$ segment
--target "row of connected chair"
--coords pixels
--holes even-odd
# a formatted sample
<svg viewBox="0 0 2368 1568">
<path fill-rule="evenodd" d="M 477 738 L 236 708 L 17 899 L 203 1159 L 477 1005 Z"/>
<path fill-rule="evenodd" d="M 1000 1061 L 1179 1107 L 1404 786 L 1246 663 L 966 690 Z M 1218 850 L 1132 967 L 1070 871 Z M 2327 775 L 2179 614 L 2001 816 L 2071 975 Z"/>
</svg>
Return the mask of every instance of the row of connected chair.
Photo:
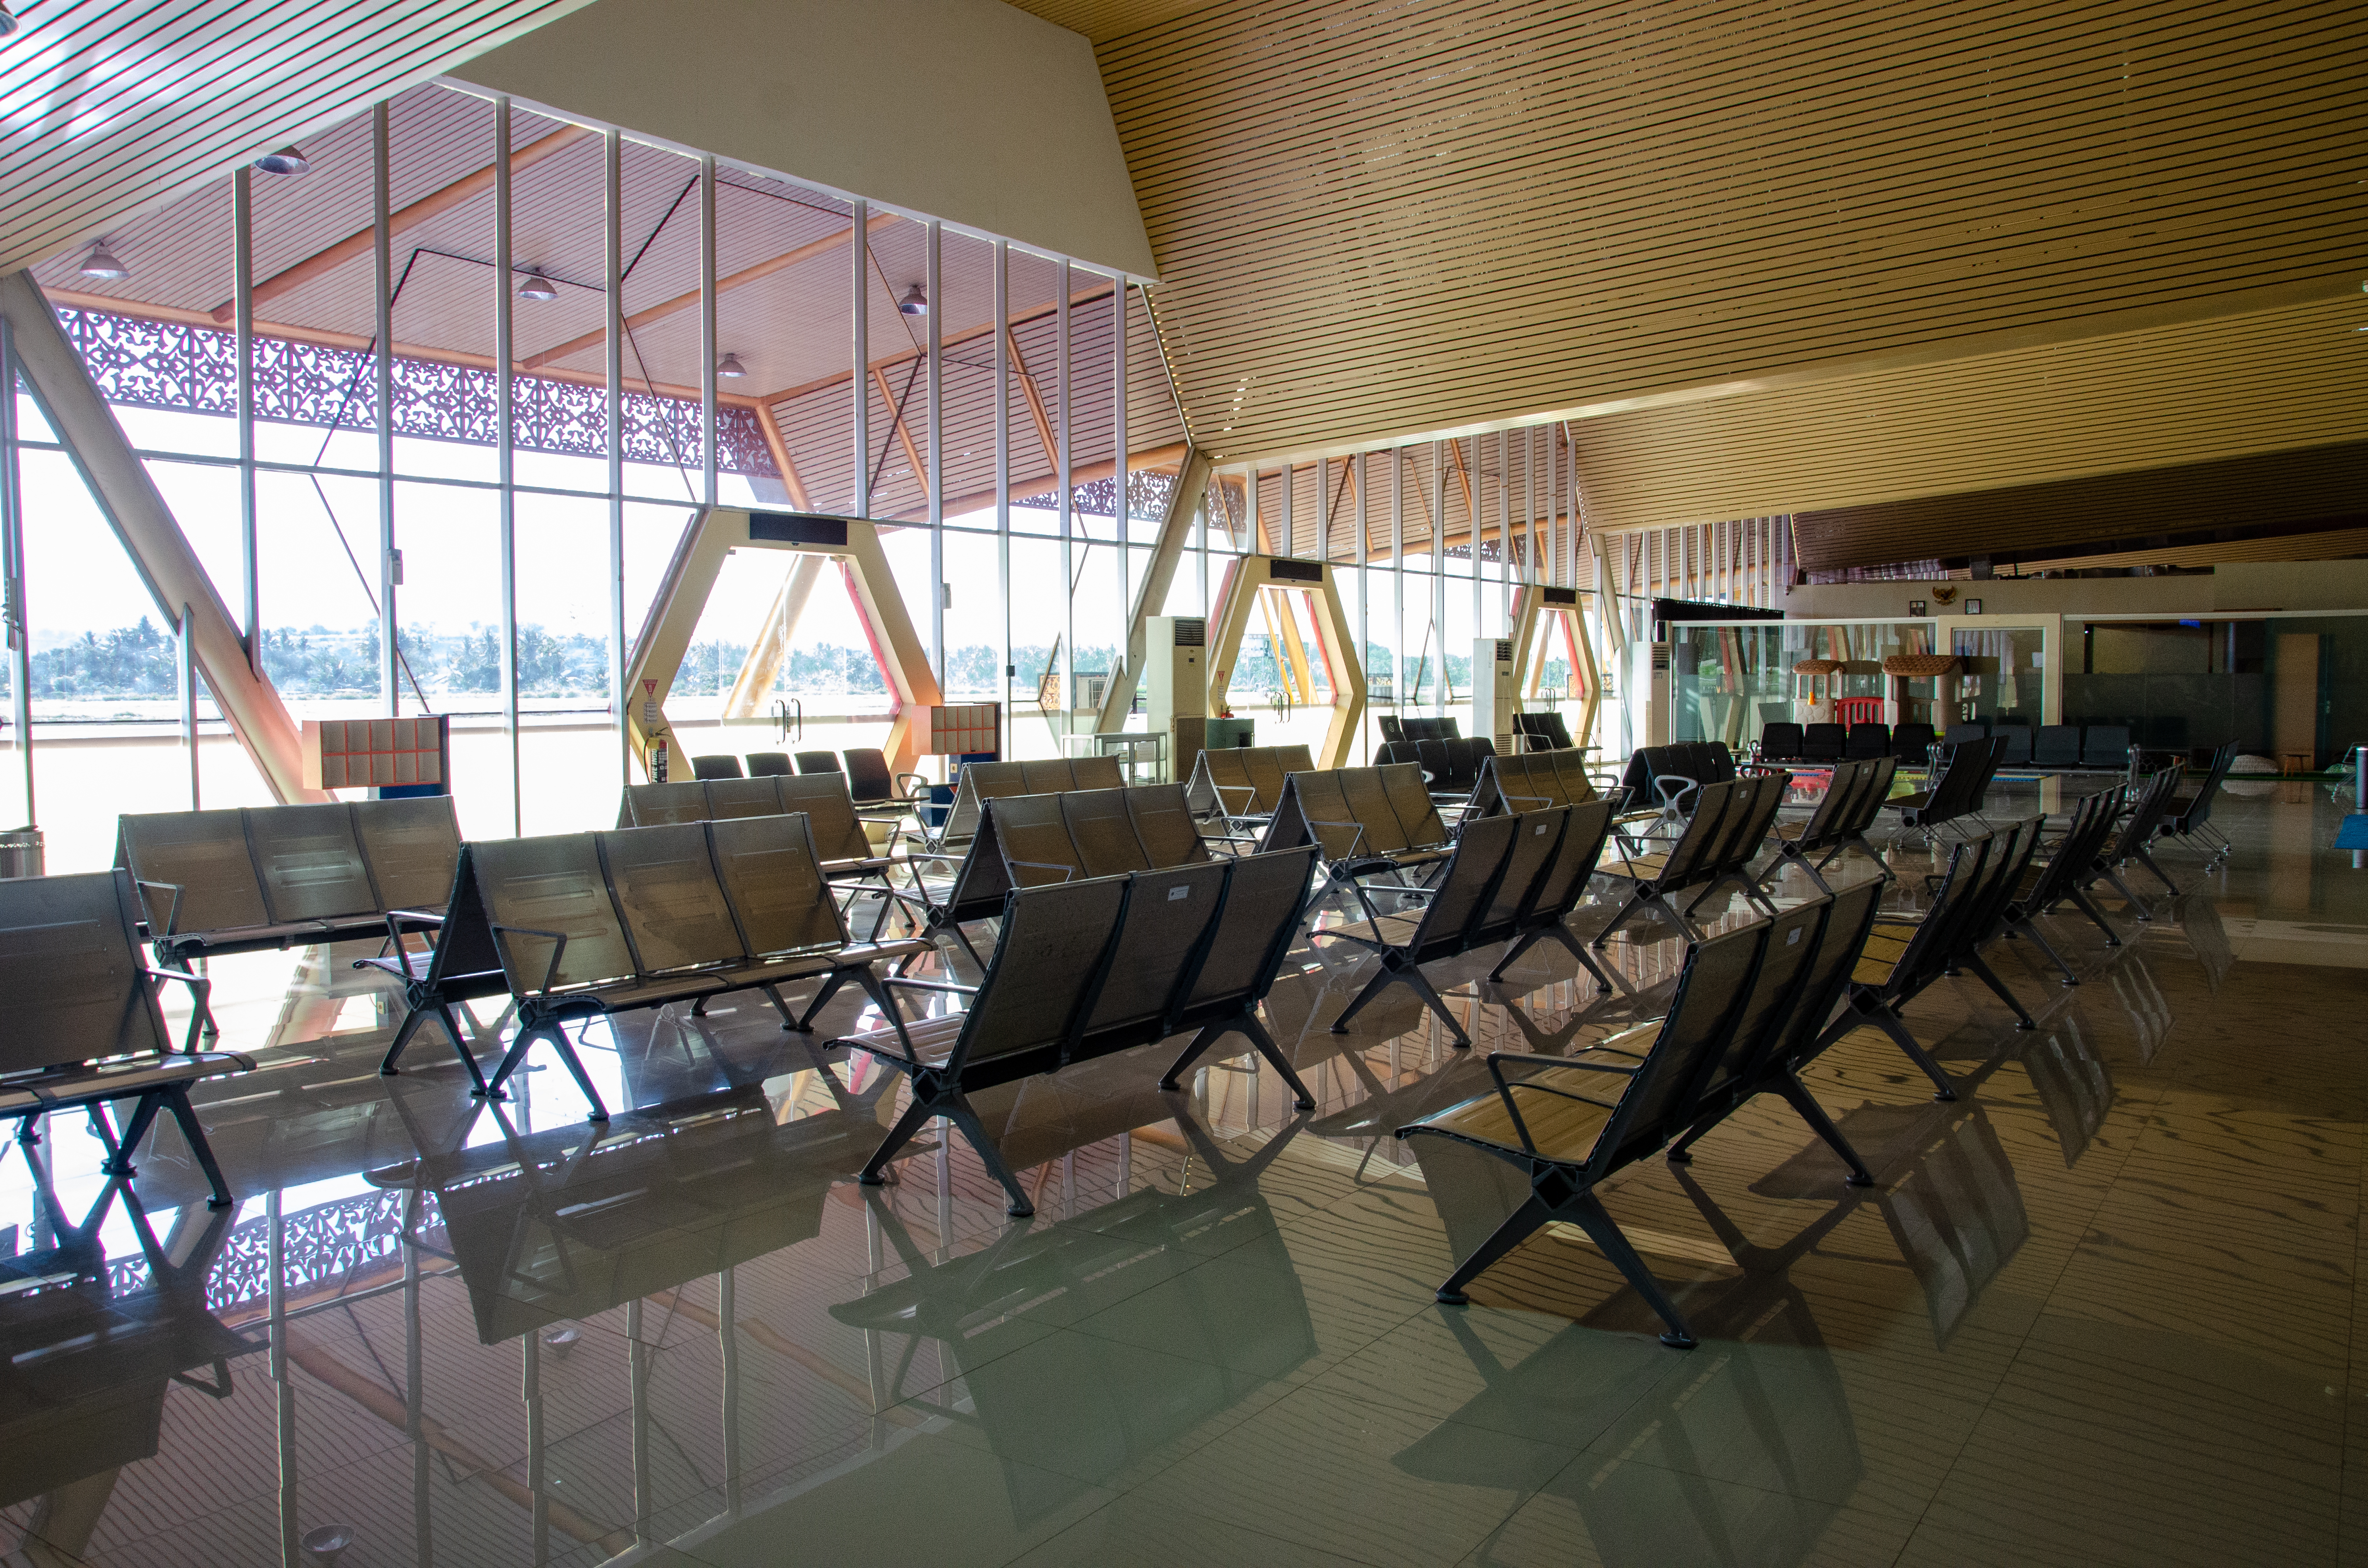
<svg viewBox="0 0 2368 1568">
<path fill-rule="evenodd" d="M 1469 1046 L 1470 1040 L 1420 966 L 1508 940 L 1515 944 L 1492 972 L 1492 980 L 1542 939 L 1558 939 L 1608 992 L 1611 983 L 1564 923 L 1584 895 L 1610 833 L 1611 806 L 1607 801 L 1470 820 L 1462 827 L 1435 880 L 1426 887 L 1389 889 L 1400 900 L 1417 903 L 1417 912 L 1380 915 L 1366 903 L 1371 937 L 1344 928 L 1315 931 L 1314 937 L 1343 939 L 1368 949 L 1383 966 L 1330 1027 L 1336 1034 L 1393 983 L 1407 984 L 1441 1020 L 1457 1046 Z"/>
<path fill-rule="evenodd" d="M 1554 1221 L 1576 1225 L 1611 1259 L 1667 1326 L 1662 1342 L 1681 1348 L 1696 1343 L 1684 1320 L 1595 1193 L 1607 1179 L 1677 1142 L 1674 1157 L 1759 1092 L 1780 1093 L 1848 1164 L 1852 1183 L 1872 1184 L 1865 1165 L 1799 1082 L 1798 1072 L 1822 1044 L 1816 1031 L 1847 986 L 1878 903 L 1882 884 L 1872 881 L 1691 945 L 1665 1017 L 1566 1057 L 1505 1051 L 1488 1054 L 1489 1091 L 1396 1131 L 1413 1144 L 1463 1259 L 1436 1293 L 1442 1304 L 1463 1305 L 1470 1283 L 1533 1233 Z M 1474 1198 L 1492 1211 L 1475 1213 Z"/>
<path fill-rule="evenodd" d="M 980 963 L 985 961 L 962 927 L 969 922 L 999 916 L 1012 889 L 1207 862 L 1214 857 L 1178 784 L 1159 784 L 993 797 L 981 803 L 976 828 L 959 851 L 913 848 L 904 861 L 910 882 L 896 894 L 926 936 L 950 934 Z"/>
<path fill-rule="evenodd" d="M 1212 748 L 1200 752 L 1186 787 L 1192 810 L 1201 816 L 1223 816 L 1230 824 L 1240 826 L 1260 825 L 1280 801 L 1287 774 L 1314 769 L 1310 749 L 1304 745 Z"/>
<path fill-rule="evenodd" d="M 1950 724 L 1943 737 L 1944 744 L 1989 738 L 2004 742 L 2003 760 L 2009 767 L 2033 767 L 2042 770 L 2123 769 L 2129 766 L 2132 744 L 2131 728 L 2125 724 L 2039 725 L 2010 720 L 1980 720 Z"/>
<path fill-rule="evenodd" d="M 1920 762 L 1936 737 L 1931 724 L 1908 721 L 1894 728 L 1873 721 L 1850 723 L 1772 722 L 1763 726 L 1759 755 L 1764 762 L 1825 764 L 1846 760 L 1868 760 L 1886 756 L 1903 761 Z"/>
<path fill-rule="evenodd" d="M 160 964 L 169 966 L 193 959 L 378 935 L 388 909 L 439 905 L 450 887 L 461 839 L 450 797 L 422 797 L 272 807 L 126 814 L 120 817 L 116 865 L 131 872 L 143 897 L 143 926 Z"/>
<path fill-rule="evenodd" d="M 794 753 L 795 775 L 837 774 L 843 777 L 851 797 L 862 807 L 908 806 L 923 796 L 930 782 L 925 776 L 912 773 L 893 773 L 881 748 L 849 748 L 838 753 L 818 749 Z M 741 756 L 726 754 L 692 756 L 693 782 L 792 775 L 792 754 L 781 752 L 746 753 L 745 770 Z"/>
<path fill-rule="evenodd" d="M 1473 789 L 1487 760 L 1496 755 L 1493 742 L 1486 737 L 1386 741 L 1375 754 L 1376 761 L 1383 765 L 1412 764 L 1422 769 L 1429 789 L 1443 798 L 1460 798 Z"/>
<path fill-rule="evenodd" d="M 1888 800 L 1898 765 L 1896 758 L 1880 757 L 1836 764 L 1827 788 L 1804 820 L 1776 823 L 1772 835 L 1778 857 L 1760 880 L 1771 881 L 1788 863 L 1798 865 L 1822 891 L 1833 891 L 1823 873 L 1848 849 L 1855 847 L 1871 858 L 1883 881 L 1893 877 L 1876 847 L 1865 837 Z"/>
<path fill-rule="evenodd" d="M 599 1121 L 609 1114 L 566 1033 L 566 1025 L 687 1001 L 697 1013 L 713 997 L 746 989 L 763 993 L 791 1029 L 806 1030 L 814 1015 L 843 983 L 854 983 L 891 1013 L 873 965 L 929 950 L 919 939 L 856 942 L 828 881 L 803 812 L 465 844 L 449 905 L 442 913 L 396 912 L 388 922 L 393 931 L 434 931 L 432 949 L 356 960 L 402 980 L 412 1008 L 382 1069 L 388 1071 L 422 1020 L 433 1017 L 443 1026 L 482 1094 L 497 1097 L 539 1039 L 552 1044 Z M 496 971 L 517 1011 L 517 1033 L 491 1078 L 482 1076 L 449 1008 L 484 989 Z M 803 1015 L 791 1009 L 780 988 L 809 980 L 821 986 Z"/>
<path fill-rule="evenodd" d="M 1159 1080 L 1166 1089 L 1221 1037 L 1242 1033 L 1288 1085 L 1300 1109 L 1313 1108 L 1314 1100 L 1256 1017 L 1298 926 L 1312 879 L 1312 847 L 1008 889 L 1001 904 L 1002 932 L 992 959 L 961 1014 L 909 1020 L 883 1003 L 888 1026 L 842 1037 L 840 1041 L 910 1079 L 911 1101 L 858 1176 L 867 1186 L 882 1182 L 886 1165 L 930 1119 L 950 1119 L 1007 1193 L 1014 1216 L 1034 1211 L 1030 1199 L 981 1126 L 968 1097 L 973 1092 L 1193 1031 L 1193 1040 Z M 988 808 L 983 838 L 1013 802 L 1004 800 Z M 891 992 L 925 983 L 891 976 L 884 983 Z"/>
<path fill-rule="evenodd" d="M 836 772 L 625 786 L 620 802 L 618 827 L 647 827 L 804 812 L 827 879 L 849 899 L 867 893 L 879 899 L 871 933 L 877 937 L 888 914 L 892 857 L 872 842 L 844 778 Z"/>
<path fill-rule="evenodd" d="M 1600 949 L 1635 914 L 1653 909 L 1688 937 L 1696 935 L 1689 918 L 1693 910 L 1729 882 L 1736 883 L 1750 902 L 1772 910 L 1750 868 L 1773 826 L 1789 788 L 1789 778 L 1777 774 L 1745 777 L 1703 784 L 1692 795 L 1693 808 L 1681 831 L 1666 849 L 1632 854 L 1623 843 L 1621 862 L 1602 868 L 1605 874 L 1627 891 L 1627 900 L 1593 942 Z M 1682 914 L 1671 901 L 1678 894 L 1691 891 L 1697 894 Z"/>
</svg>

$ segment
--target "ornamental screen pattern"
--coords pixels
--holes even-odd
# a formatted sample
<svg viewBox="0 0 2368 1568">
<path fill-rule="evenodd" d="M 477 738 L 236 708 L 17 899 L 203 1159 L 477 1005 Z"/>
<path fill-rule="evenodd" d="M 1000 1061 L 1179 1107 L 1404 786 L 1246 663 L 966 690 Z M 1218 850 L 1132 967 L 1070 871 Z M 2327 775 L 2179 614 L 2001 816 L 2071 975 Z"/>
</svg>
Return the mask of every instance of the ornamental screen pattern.
<svg viewBox="0 0 2368 1568">
<path fill-rule="evenodd" d="M 232 332 L 62 307 L 56 312 L 105 398 L 119 404 L 228 416 L 236 414 L 236 339 Z M 255 401 L 258 419 L 322 427 L 375 428 L 371 353 L 258 335 L 255 340 Z M 489 446 L 495 444 L 495 377 L 492 370 L 397 357 L 393 363 L 393 429 L 397 436 Z M 601 387 L 518 374 L 513 377 L 513 439 L 519 449 L 596 458 L 607 452 L 606 391 Z M 699 462 L 700 407 L 694 400 L 628 392 L 622 401 L 626 460 L 683 468 Z M 751 475 L 780 477 L 752 409 L 719 405 L 719 469 Z"/>
</svg>

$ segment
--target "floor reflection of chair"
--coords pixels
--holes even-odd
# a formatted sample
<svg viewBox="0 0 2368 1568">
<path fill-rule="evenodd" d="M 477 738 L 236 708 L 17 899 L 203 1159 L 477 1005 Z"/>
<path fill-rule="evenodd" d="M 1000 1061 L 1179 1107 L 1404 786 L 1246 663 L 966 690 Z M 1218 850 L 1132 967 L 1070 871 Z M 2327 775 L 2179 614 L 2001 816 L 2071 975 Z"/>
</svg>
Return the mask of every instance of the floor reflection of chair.
<svg viewBox="0 0 2368 1568">
<path fill-rule="evenodd" d="M 2114 1088 L 2109 1069 L 2081 1032 L 2078 1017 L 2067 1014 L 2056 1019 L 2044 1038 L 2026 1042 L 2017 1053 L 2062 1143 L 2067 1169 L 2084 1153 L 2114 1102 Z"/>
<path fill-rule="evenodd" d="M 85 1552 L 123 1466 L 158 1454 L 167 1388 L 176 1381 L 220 1400 L 232 1395 L 231 1360 L 262 1346 L 224 1326 L 207 1308 L 206 1279 L 232 1224 L 232 1212 L 186 1204 L 161 1243 L 131 1188 L 120 1178 L 108 1182 L 93 1210 L 78 1223 L 66 1223 L 45 1181 L 37 1182 L 58 1234 L 57 1244 L 0 1261 L 0 1507 L 37 1498 L 30 1523 L 51 1547 Z M 97 1232 L 120 1198 L 148 1269 L 146 1280 L 136 1288 L 115 1289 Z"/>
<path fill-rule="evenodd" d="M 1546 1491 L 1577 1505 L 1600 1562 L 1616 1568 L 1701 1563 L 1791 1564 L 1802 1561 L 1863 1475 L 1863 1460 L 1846 1391 L 1804 1295 L 1788 1278 L 1790 1263 L 1850 1214 L 1861 1199 L 1853 1192 L 1811 1226 L 1796 1246 L 1748 1262 L 1741 1276 L 1698 1286 L 1686 1295 L 1686 1313 L 1700 1334 L 1719 1342 L 1719 1357 L 1693 1378 L 1645 1384 L 1662 1364 L 1622 1358 L 1604 1330 L 1627 1327 L 1637 1300 L 1628 1291 L 1509 1367 L 1475 1333 L 1464 1313 L 1440 1314 L 1486 1387 L 1395 1460 L 1399 1469 L 1422 1479 L 1475 1486 L 1503 1484 L 1469 1437 L 1475 1428 L 1550 1437 L 1566 1414 L 1614 1400 L 1627 1411 L 1593 1449 L 1616 1459 L 1571 1466 Z M 1713 1487 L 1691 1479 L 1706 1473 L 1730 1484 Z"/>
<path fill-rule="evenodd" d="M 827 1188 L 860 1167 L 880 1128 L 876 1102 L 895 1082 L 882 1076 L 861 1094 L 851 1094 L 819 1065 L 815 1076 L 834 1099 L 831 1108 L 778 1123 L 763 1091 L 752 1086 L 618 1119 L 612 1128 L 586 1121 L 546 1132 L 519 1133 L 498 1104 L 474 1102 L 499 1125 L 499 1141 L 461 1148 L 476 1119 L 472 1115 L 415 1161 L 369 1173 L 376 1185 L 431 1192 L 471 1300 L 482 1342 L 492 1345 L 560 1321 L 583 1318 L 791 1245 L 818 1233 Z"/>
<path fill-rule="evenodd" d="M 1274 1223 L 1257 1182 L 1298 1131 L 1294 1121 L 1246 1160 L 1231 1160 L 1173 1093 L 1137 1129 L 1172 1119 L 1201 1174 L 1178 1193 L 1146 1186 L 1058 1227 L 1016 1223 L 983 1250 L 947 1260 L 917 1245 L 875 1189 L 865 1191 L 873 1221 L 907 1270 L 903 1278 L 830 1309 L 837 1320 L 870 1332 L 912 1338 L 892 1369 L 883 1395 L 974 1431 L 1003 1462 L 1015 1522 L 1023 1526 L 1051 1514 L 1242 1399 L 1262 1382 L 1288 1375 L 1316 1352 L 1313 1325 L 1297 1278 L 1285 1267 L 1183 1272 L 1175 1282 L 1182 1305 L 1167 1324 L 1176 1335 L 1156 1357 L 1087 1335 L 1071 1335 L 1070 1357 L 1057 1369 L 1015 1352 L 1039 1336 L 1039 1322 L 1067 1323 L 1110 1293 L 1110 1281 L 1192 1239 L 1205 1252 L 1213 1231 L 1235 1227 L 1264 1234 Z M 939 1340 L 960 1380 L 935 1390 L 904 1386 L 919 1343 Z M 1051 1113 L 1011 1128 L 1052 1160 L 1064 1137 Z M 1113 1103 L 1112 1119 L 1140 1115 L 1145 1099 L 1133 1093 Z"/>
</svg>

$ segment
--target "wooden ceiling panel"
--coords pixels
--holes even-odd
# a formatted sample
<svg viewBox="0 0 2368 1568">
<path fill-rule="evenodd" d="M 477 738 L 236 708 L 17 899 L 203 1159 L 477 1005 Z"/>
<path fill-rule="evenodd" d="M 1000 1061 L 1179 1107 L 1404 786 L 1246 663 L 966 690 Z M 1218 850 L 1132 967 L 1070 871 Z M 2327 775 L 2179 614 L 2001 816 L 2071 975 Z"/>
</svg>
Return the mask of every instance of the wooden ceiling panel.
<svg viewBox="0 0 2368 1568">
<path fill-rule="evenodd" d="M 1160 320 L 1196 437 L 1223 456 L 1278 456 L 1601 408 L 1625 400 L 1720 394 L 1770 376 L 1852 368 L 1870 354 L 1991 348 L 2001 331 L 2064 341 L 2126 326 L 2140 311 L 2208 315 L 2260 304 L 2264 289 L 2330 294 L 2368 270 L 2368 219 L 2356 197 L 2358 131 L 2368 112 L 2368 19 L 2349 4 L 2175 6 L 2081 0 L 1907 10 L 1851 2 L 1779 8 L 1710 1 L 1673 6 L 1562 0 L 1308 0 L 1234 7 L 1034 0 L 1026 7 L 1093 36 L 1162 274 Z"/>
<path fill-rule="evenodd" d="M 49 0 L 20 11 L 22 26 L 0 52 L 0 273 L 16 270 L 115 229 L 256 155 L 289 142 L 305 142 L 362 105 L 385 97 L 581 6 L 584 0 L 315 0 L 308 5 L 260 6 L 240 0 L 189 0 L 165 6 L 142 0 Z"/>
<path fill-rule="evenodd" d="M 2027 486 L 2368 440 L 2368 298 L 2357 292 L 2341 300 L 1627 413 L 1572 424 L 1588 519 L 1598 529 L 1655 528 L 1771 513 L 1843 513 L 1810 564 L 1862 564 L 2009 548 L 1975 525 L 1988 497 Z M 1875 525 L 1868 509 L 1953 495 L 1950 508 L 1884 515 L 1918 519 L 1915 529 Z M 2099 521 L 2078 538 L 2157 531 Z M 2139 511 L 2154 503 L 2108 486 Z"/>
</svg>

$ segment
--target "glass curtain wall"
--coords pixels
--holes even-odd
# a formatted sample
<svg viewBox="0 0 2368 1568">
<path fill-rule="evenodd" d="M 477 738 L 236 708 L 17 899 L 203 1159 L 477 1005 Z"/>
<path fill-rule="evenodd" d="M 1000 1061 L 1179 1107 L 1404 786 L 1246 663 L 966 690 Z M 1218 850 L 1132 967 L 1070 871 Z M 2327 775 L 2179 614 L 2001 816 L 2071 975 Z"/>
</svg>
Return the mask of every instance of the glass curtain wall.
<svg viewBox="0 0 2368 1568">
<path fill-rule="evenodd" d="M 1095 727 L 1087 701 L 1123 657 L 1128 619 L 1184 449 L 1142 290 L 1083 266 L 433 85 L 307 140 L 305 174 L 228 176 L 109 237 L 128 277 L 86 277 L 78 252 L 35 268 L 69 335 L 295 719 L 449 713 L 459 810 L 470 835 L 558 831 L 611 823 L 626 767 L 617 687 L 687 523 L 710 501 L 869 516 L 879 523 L 907 611 L 949 699 L 1004 702 L 1009 755 L 1050 755 Z M 108 864 L 117 812 L 183 808 L 193 799 L 175 633 L 28 397 L 15 399 L 14 465 L 24 496 L 35 799 L 61 871 Z M 894 704 L 843 570 L 734 560 L 701 620 L 672 699 L 687 754 L 880 744 Z M 264 802 L 270 794 L 199 685 L 196 798 L 210 806 Z M 1206 607 L 1208 557 L 1235 547 L 1223 524 L 1199 528 L 1167 597 Z M 0 818 L 29 817 L 20 751 L 0 765 Z"/>
</svg>

